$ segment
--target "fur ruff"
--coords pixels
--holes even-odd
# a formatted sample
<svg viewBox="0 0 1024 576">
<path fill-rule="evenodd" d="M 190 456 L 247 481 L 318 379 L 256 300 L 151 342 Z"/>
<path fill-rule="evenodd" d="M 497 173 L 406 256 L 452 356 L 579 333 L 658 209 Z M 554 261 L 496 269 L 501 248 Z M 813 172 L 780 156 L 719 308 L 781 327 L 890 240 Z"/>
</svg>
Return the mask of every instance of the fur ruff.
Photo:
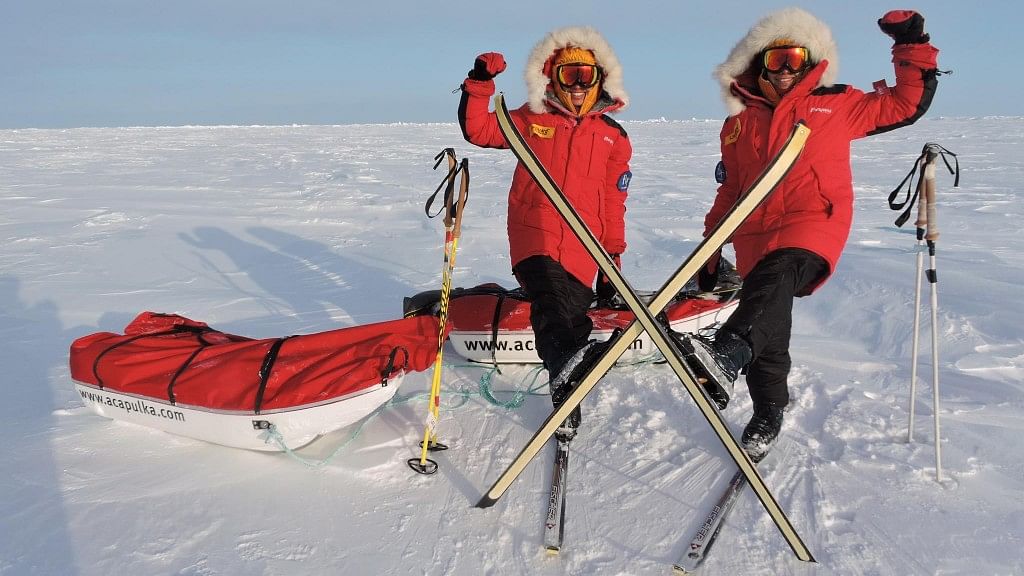
<svg viewBox="0 0 1024 576">
<path fill-rule="evenodd" d="M 818 82 L 818 87 L 828 87 L 834 84 L 838 75 L 838 51 L 829 27 L 817 18 L 803 9 L 790 7 L 768 14 L 755 24 L 733 48 L 725 62 L 716 67 L 714 77 L 720 83 L 722 97 L 730 116 L 737 114 L 746 108 L 743 101 L 732 92 L 732 86 L 740 77 L 749 72 L 759 53 L 774 40 L 781 38 L 790 38 L 809 49 L 812 62 L 819 63 L 826 60 L 826 67 Z"/>
<path fill-rule="evenodd" d="M 527 100 L 531 112 L 539 114 L 546 111 L 546 94 L 550 79 L 544 72 L 545 64 L 552 56 L 556 50 L 569 46 L 575 46 L 591 50 L 603 72 L 603 90 L 612 98 L 623 103 L 617 110 L 622 110 L 628 106 L 629 98 L 623 86 L 622 68 L 614 52 L 601 34 L 591 27 L 568 27 L 555 30 L 546 35 L 533 49 L 528 59 L 525 72 L 527 91 Z"/>
</svg>

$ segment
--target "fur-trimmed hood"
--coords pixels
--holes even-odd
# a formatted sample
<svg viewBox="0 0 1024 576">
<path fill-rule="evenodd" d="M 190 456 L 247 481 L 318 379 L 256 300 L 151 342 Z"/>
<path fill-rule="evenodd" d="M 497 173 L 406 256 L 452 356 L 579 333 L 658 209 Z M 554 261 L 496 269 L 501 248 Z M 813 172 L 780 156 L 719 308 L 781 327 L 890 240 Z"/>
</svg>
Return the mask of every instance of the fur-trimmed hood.
<svg viewBox="0 0 1024 576">
<path fill-rule="evenodd" d="M 615 111 L 621 110 L 628 106 L 629 98 L 623 86 L 623 78 L 622 68 L 614 52 L 601 34 L 591 27 L 567 27 L 554 30 L 545 36 L 533 49 L 528 59 L 525 72 L 527 91 L 527 99 L 531 112 L 540 114 L 546 112 L 547 88 L 551 79 L 544 73 L 545 65 L 557 50 L 569 46 L 584 48 L 592 51 L 603 74 L 603 91 L 614 100 L 621 104 Z"/>
<path fill-rule="evenodd" d="M 733 92 L 733 84 L 744 85 L 744 80 L 755 79 L 760 70 L 760 65 L 756 60 L 761 51 L 773 41 L 782 38 L 792 39 L 809 50 L 812 62 L 826 68 L 820 75 L 817 87 L 828 87 L 834 84 L 838 75 L 838 51 L 829 27 L 810 13 L 800 8 L 790 7 L 768 14 L 755 24 L 731 51 L 725 62 L 716 67 L 714 75 L 721 87 L 721 94 L 730 116 L 737 114 L 745 108 L 743 100 Z"/>
</svg>

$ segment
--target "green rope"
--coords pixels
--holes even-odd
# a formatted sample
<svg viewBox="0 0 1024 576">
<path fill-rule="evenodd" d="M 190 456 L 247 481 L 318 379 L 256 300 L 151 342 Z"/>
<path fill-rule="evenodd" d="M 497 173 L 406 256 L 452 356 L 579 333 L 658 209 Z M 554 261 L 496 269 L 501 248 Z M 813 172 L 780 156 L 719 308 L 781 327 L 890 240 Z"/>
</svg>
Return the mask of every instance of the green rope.
<svg viewBox="0 0 1024 576">
<path fill-rule="evenodd" d="M 538 395 L 536 391 L 540 388 L 547 385 L 547 381 L 538 383 L 540 373 L 544 370 L 542 366 L 536 366 L 523 378 L 523 382 L 531 380 L 525 392 L 521 390 L 515 390 L 511 399 L 506 402 L 502 402 L 495 397 L 492 387 L 493 375 L 498 372 L 497 367 L 493 367 L 480 377 L 479 390 L 482 397 L 492 404 L 508 410 L 518 409 L 523 403 L 527 395 Z"/>
<path fill-rule="evenodd" d="M 422 398 L 429 401 L 429 391 L 421 391 L 405 396 L 395 396 L 367 415 L 341 444 L 329 455 L 321 460 L 310 459 L 302 456 L 289 447 L 280 431 L 272 424 L 261 436 L 267 444 L 275 444 L 291 458 L 310 468 L 319 468 L 327 465 L 359 436 L 367 425 L 387 409 Z M 496 368 L 473 364 L 463 364 L 458 367 L 469 368 L 478 368 L 488 370 L 480 378 L 479 394 L 491 403 L 509 410 L 520 408 L 527 395 L 535 395 L 537 389 L 548 384 L 545 382 L 537 383 L 541 367 L 535 367 L 524 377 L 524 381 L 532 376 L 532 383 L 525 392 L 517 390 L 511 391 L 498 391 L 502 393 L 513 392 L 513 399 L 504 403 L 496 399 L 490 383 Z M 445 399 L 454 396 L 454 400 L 448 400 L 440 408 L 445 411 L 453 411 L 465 406 L 476 393 L 464 386 L 457 390 L 446 390 Z"/>
<path fill-rule="evenodd" d="M 489 366 L 478 364 L 452 364 L 451 367 L 480 369 L 487 370 L 479 377 L 479 392 L 475 392 L 465 387 L 461 387 L 457 390 L 446 390 L 442 397 L 449 398 L 440 408 L 445 411 L 454 411 L 466 405 L 474 395 L 479 395 L 491 404 L 507 410 L 520 409 L 527 396 L 550 394 L 540 390 L 548 385 L 547 380 L 540 377 L 544 369 L 541 365 L 534 366 L 519 382 L 526 385 L 524 391 L 521 386 L 514 390 L 493 390 L 493 378 L 496 373 L 501 373 L 496 366 Z M 310 459 L 300 455 L 287 445 L 284 437 L 274 425 L 264 432 L 262 437 L 267 444 L 275 444 L 291 458 L 310 468 L 320 468 L 325 466 L 360 436 L 366 426 L 387 409 L 423 398 L 429 401 L 429 391 L 419 391 L 406 396 L 395 396 L 363 418 L 346 439 L 328 456 L 321 460 Z M 655 353 L 626 363 L 618 362 L 616 366 L 636 366 L 656 363 L 662 359 L 661 353 Z M 496 394 L 512 394 L 511 399 L 503 402 L 497 398 Z"/>
<path fill-rule="evenodd" d="M 310 468 L 319 468 L 327 465 L 346 447 L 359 437 L 364 427 L 385 410 L 394 406 L 403 404 L 419 397 L 429 396 L 429 392 L 423 391 L 400 398 L 396 395 L 366 416 L 343 442 L 329 455 L 321 460 L 317 460 L 306 458 L 296 453 L 292 448 L 288 447 L 283 436 L 278 430 L 275 425 L 271 424 L 270 429 L 266 431 L 264 440 L 268 444 L 274 443 L 291 458 Z"/>
</svg>

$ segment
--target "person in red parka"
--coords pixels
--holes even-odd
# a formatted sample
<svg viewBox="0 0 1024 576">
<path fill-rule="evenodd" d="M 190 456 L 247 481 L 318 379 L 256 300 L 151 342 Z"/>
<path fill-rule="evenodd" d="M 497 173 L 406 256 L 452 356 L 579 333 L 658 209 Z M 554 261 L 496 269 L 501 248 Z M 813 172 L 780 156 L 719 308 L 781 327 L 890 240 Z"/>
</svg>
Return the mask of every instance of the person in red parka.
<svg viewBox="0 0 1024 576">
<path fill-rule="evenodd" d="M 714 400 L 724 409 L 738 373 L 744 371 L 755 411 L 741 438 L 750 457 L 760 459 L 778 435 L 789 398 L 787 378 L 791 365 L 789 347 L 794 297 L 807 296 L 820 287 L 834 271 L 851 229 L 853 202 L 850 141 L 912 124 L 928 110 L 937 84 L 937 52 L 923 30 L 924 18 L 914 10 L 889 11 L 877 23 L 894 41 L 892 51 L 897 85 L 890 87 L 880 80 L 869 93 L 836 82 L 838 54 L 828 26 L 800 8 L 788 8 L 769 14 L 752 27 L 715 72 L 729 113 L 721 132 L 721 159 L 716 168 L 717 196 L 704 221 L 707 234 L 729 210 L 786 141 L 794 124 L 802 119 L 812 131 L 800 158 L 777 188 L 732 236 L 737 268 L 744 280 L 739 306 L 712 339 L 688 335 L 681 336 L 682 350 Z M 704 288 L 715 283 L 718 258 L 714 258 L 698 275 Z"/>
<path fill-rule="evenodd" d="M 617 264 L 626 248 L 624 216 L 627 191 L 631 177 L 629 165 L 633 150 L 625 130 L 607 115 L 625 109 L 629 100 L 623 86 L 621 64 L 604 38 L 590 27 L 570 27 L 551 31 L 533 48 L 526 65 L 527 102 L 510 113 L 515 124 L 581 218 Z M 508 198 L 507 226 L 513 274 L 531 300 L 530 320 L 535 334 L 537 352 L 549 374 L 552 397 L 556 406 L 567 396 L 583 368 L 597 359 L 605 346 L 588 340 L 593 325 L 586 313 L 594 298 L 593 285 L 599 268 L 590 255 L 522 165 L 516 165 Z M 465 140 L 482 147 L 507 148 L 494 113 L 489 111 L 489 101 L 495 90 L 494 77 L 506 68 L 502 54 L 492 52 L 479 55 L 463 84 L 458 116 Z M 598 299 L 611 298 L 615 291 L 603 276 L 597 282 Z M 567 434 L 580 424 L 577 409 L 564 429 Z"/>
</svg>

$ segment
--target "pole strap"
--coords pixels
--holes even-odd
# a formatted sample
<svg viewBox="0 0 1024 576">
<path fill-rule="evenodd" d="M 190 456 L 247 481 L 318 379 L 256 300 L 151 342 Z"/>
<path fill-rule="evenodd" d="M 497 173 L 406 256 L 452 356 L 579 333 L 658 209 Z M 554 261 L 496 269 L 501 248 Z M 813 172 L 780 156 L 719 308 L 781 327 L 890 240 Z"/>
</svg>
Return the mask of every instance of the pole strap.
<svg viewBox="0 0 1024 576">
<path fill-rule="evenodd" d="M 899 184 L 888 196 L 888 202 L 889 208 L 896 211 L 904 210 L 895 221 L 896 227 L 902 227 L 910 217 L 913 207 L 919 196 L 919 185 L 914 185 L 914 176 L 917 175 L 919 180 L 924 178 L 924 165 L 937 156 L 941 157 L 949 172 L 954 175 L 954 187 L 959 187 L 960 171 L 957 155 L 939 144 L 933 143 L 926 143 L 920 156 L 916 159 L 912 168 Z M 897 200 L 902 190 L 906 186 L 903 202 Z M 947 156 L 953 157 L 955 168 L 951 166 Z M 920 167 L 921 173 L 917 174 Z"/>
<path fill-rule="evenodd" d="M 438 186 L 428 199 L 425 205 L 425 212 L 428 218 L 434 218 L 444 213 L 445 227 L 451 227 L 452 221 L 456 219 L 465 203 L 468 194 L 469 176 L 467 159 L 458 160 L 454 148 L 445 148 L 434 157 L 435 163 L 433 169 L 436 170 L 446 159 L 448 163 L 448 169 Z M 432 206 L 438 195 L 443 189 L 444 193 L 441 199 L 443 205 L 436 212 L 431 213 Z M 461 173 L 460 198 L 456 201 L 455 194 L 456 178 Z"/>
</svg>

